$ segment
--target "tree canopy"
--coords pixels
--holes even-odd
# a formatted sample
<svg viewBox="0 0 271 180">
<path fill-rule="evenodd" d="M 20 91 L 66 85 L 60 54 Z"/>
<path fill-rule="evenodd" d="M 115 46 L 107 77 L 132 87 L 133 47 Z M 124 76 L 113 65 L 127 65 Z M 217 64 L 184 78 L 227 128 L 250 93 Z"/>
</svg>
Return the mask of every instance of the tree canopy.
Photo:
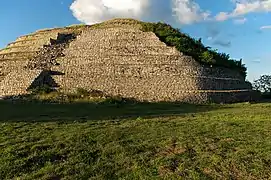
<svg viewBox="0 0 271 180">
<path fill-rule="evenodd" d="M 271 94 L 271 75 L 264 75 L 260 76 L 260 78 L 254 81 L 253 86 L 254 89 L 262 92 L 265 93 Z"/>
</svg>

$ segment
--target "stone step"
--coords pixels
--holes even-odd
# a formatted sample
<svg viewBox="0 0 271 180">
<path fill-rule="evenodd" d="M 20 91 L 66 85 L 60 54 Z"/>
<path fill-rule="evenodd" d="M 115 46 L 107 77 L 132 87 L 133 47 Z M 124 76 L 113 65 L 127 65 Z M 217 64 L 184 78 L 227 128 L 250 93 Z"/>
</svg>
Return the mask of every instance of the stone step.
<svg viewBox="0 0 271 180">
<path fill-rule="evenodd" d="M 149 35 L 145 35 L 145 34 L 140 36 L 130 35 L 131 36 L 127 35 L 119 36 L 113 34 L 109 34 L 110 37 L 106 38 L 105 36 L 104 38 L 104 34 L 97 35 L 91 34 L 82 34 L 77 37 L 78 42 L 88 42 L 90 41 L 95 42 L 100 42 L 117 41 L 124 41 L 122 42 L 129 41 L 159 41 L 159 39 L 155 34 Z"/>
<path fill-rule="evenodd" d="M 242 76 L 237 72 L 233 71 L 230 69 L 221 68 L 217 67 L 214 68 L 201 66 L 197 64 L 192 64 L 194 63 L 193 59 L 189 58 L 185 56 L 169 55 L 163 55 L 165 54 L 157 56 L 149 56 L 151 55 L 143 56 L 132 55 L 130 56 L 123 56 L 121 55 L 100 57 L 98 56 L 86 56 L 78 57 L 74 56 L 68 57 L 66 56 L 57 60 L 60 64 L 61 67 L 72 67 L 85 66 L 89 68 L 94 69 L 101 67 L 109 66 L 121 68 L 126 71 L 134 69 L 144 69 L 144 71 L 150 71 L 147 73 L 156 72 L 161 72 L 168 75 L 181 74 L 189 76 L 201 76 L 208 77 L 212 74 L 212 77 L 217 77 L 218 79 L 222 78 L 226 78 L 237 79 L 243 80 L 243 76 Z"/>
<path fill-rule="evenodd" d="M 22 52 L 18 52 L 6 53 L 0 54 L 0 60 L 3 59 L 12 59 L 10 58 L 14 59 L 13 58 L 17 59 L 22 58 L 26 58 L 33 57 L 36 53 L 36 51 L 31 51 L 33 52 L 27 51 L 20 51 Z"/>
<path fill-rule="evenodd" d="M 77 66 L 73 68 L 75 69 L 69 68 L 58 68 L 58 70 L 60 70 L 66 74 L 71 74 L 71 76 L 74 76 L 75 74 L 88 75 L 92 76 L 93 74 L 97 74 L 101 76 L 120 76 L 125 78 L 126 77 L 136 77 L 145 78 L 156 77 L 160 78 L 162 76 L 166 76 L 169 78 L 177 78 L 181 81 L 186 81 L 187 78 L 191 79 L 200 85 L 202 81 L 203 85 L 204 84 L 208 83 L 211 88 L 215 83 L 214 82 L 214 81 L 221 86 L 222 90 L 225 87 L 223 86 L 234 87 L 236 88 L 239 84 L 241 87 L 246 86 L 246 84 L 242 79 L 234 78 L 221 77 L 209 76 L 204 76 L 188 75 L 182 72 L 178 74 L 176 73 L 169 73 L 166 71 L 160 71 L 154 72 L 153 69 L 141 69 L 140 67 L 133 69 L 126 68 L 126 69 L 122 67 L 115 67 L 109 68 L 111 67 L 95 66 L 88 66 L 84 65 L 86 66 Z M 90 68 L 92 68 L 91 70 L 85 71 Z M 76 72 L 79 71 L 80 69 L 80 72 Z"/>
<path fill-rule="evenodd" d="M 168 55 L 162 54 L 158 56 L 150 55 L 141 56 L 135 55 L 108 55 L 103 57 L 97 56 L 87 56 L 83 54 L 82 53 L 80 57 L 78 53 L 78 56 L 65 56 L 62 58 L 58 58 L 58 62 L 63 66 L 70 66 L 91 65 L 95 66 L 102 65 L 121 65 L 129 67 L 130 66 L 140 66 L 144 67 L 149 66 L 155 68 L 155 66 L 177 66 L 174 68 L 186 67 L 190 67 L 187 61 L 187 63 L 183 61 L 182 57 L 174 55 Z M 172 71 L 176 71 L 175 69 Z M 186 60 L 189 61 L 189 59 Z"/>
<path fill-rule="evenodd" d="M 30 51 L 31 52 L 40 50 L 38 49 L 42 47 L 43 46 L 39 46 L 36 44 L 31 44 L 33 45 L 25 46 L 21 46 L 11 47 L 13 46 L 6 48 L 0 52 L 0 55 L 3 54 L 11 53 L 16 52 L 14 53 L 19 52 L 26 52 Z"/>
<path fill-rule="evenodd" d="M 110 46 L 108 47 L 114 46 L 118 46 L 116 47 L 123 46 L 133 46 L 138 47 L 153 46 L 157 46 L 157 45 L 166 47 L 166 44 L 163 43 L 156 39 L 134 39 L 129 39 L 125 38 L 127 39 L 103 39 L 88 41 L 84 39 L 78 39 L 74 42 L 72 42 L 70 46 L 73 47 L 79 48 L 83 47 L 86 48 L 85 44 L 89 45 L 86 47 L 90 48 L 94 46 Z"/>
<path fill-rule="evenodd" d="M 92 74 L 90 75 L 85 72 L 79 73 L 71 73 L 73 72 L 66 73 L 64 72 L 65 75 L 60 77 L 56 77 L 56 82 L 63 85 L 61 89 L 79 88 L 79 87 L 87 89 L 91 88 L 95 89 L 100 90 L 107 93 L 116 95 L 120 93 L 125 96 L 138 97 L 138 98 L 143 96 L 141 95 L 137 96 L 137 94 L 145 93 L 149 96 L 142 95 L 146 97 L 153 97 L 157 96 L 161 98 L 161 97 L 172 96 L 176 98 L 179 97 L 184 97 L 184 92 L 188 92 L 187 96 L 192 98 L 195 94 L 195 92 L 208 93 L 229 93 L 244 92 L 248 91 L 247 88 L 226 89 L 213 89 L 205 88 L 199 89 L 196 83 L 193 79 L 189 79 L 182 81 L 178 78 L 170 78 L 166 79 L 166 77 L 162 78 L 153 77 L 149 78 L 127 77 L 124 78 L 120 76 L 116 77 L 112 76 L 106 76 L 98 74 Z"/>
<path fill-rule="evenodd" d="M 36 38 L 25 40 L 16 40 L 16 41 L 9 44 L 8 45 L 7 47 L 9 48 L 19 46 L 32 46 L 36 44 L 39 44 L 37 45 L 41 46 L 45 44 L 47 44 L 51 41 L 49 41 L 50 37 L 46 38 Z"/>
<path fill-rule="evenodd" d="M 118 30 L 114 29 L 105 29 L 103 30 L 97 29 L 93 30 L 84 31 L 78 38 L 78 40 L 84 39 L 86 41 L 90 41 L 90 40 L 94 41 L 98 41 L 110 39 L 159 39 L 155 34 L 151 32 L 135 31 L 136 32 L 130 31 L 123 31 L 122 29 Z"/>
<path fill-rule="evenodd" d="M 16 45 L 12 44 L 14 45 L 9 45 L 4 49 L 12 49 L 15 48 L 13 49 L 18 48 L 23 48 L 30 47 L 30 45 Z"/>
<path fill-rule="evenodd" d="M 96 32 L 94 33 L 99 32 L 105 32 L 103 31 L 111 32 L 115 32 L 128 33 L 132 32 L 135 33 L 139 33 L 144 32 L 137 28 L 126 27 L 125 26 L 123 27 L 119 26 L 115 27 L 101 26 L 95 26 L 94 24 L 93 29 L 90 25 L 89 31 Z M 105 27 L 106 28 L 102 28 L 104 27 Z"/>
<path fill-rule="evenodd" d="M 51 33 L 75 33 L 79 31 L 88 29 L 91 26 L 87 25 L 73 25 L 75 26 L 71 26 L 59 28 L 43 29 L 36 31 L 35 34 L 44 35 Z"/>
<path fill-rule="evenodd" d="M 42 38 L 41 36 L 34 34 L 30 34 L 28 35 L 22 36 L 16 39 L 18 40 L 15 41 L 30 41 Z"/>
<path fill-rule="evenodd" d="M 31 41 L 45 41 L 45 42 L 49 41 L 50 38 L 55 39 L 57 38 L 57 33 L 53 33 L 44 35 L 34 34 L 20 37 L 16 40 L 16 42 L 20 42 Z"/>
<path fill-rule="evenodd" d="M 81 45 L 80 47 L 76 47 L 72 46 L 65 51 L 64 52 L 67 56 L 71 55 L 75 55 L 82 56 L 82 54 L 86 56 L 91 56 L 95 55 L 100 56 L 106 56 L 113 55 L 111 56 L 120 55 L 139 55 L 143 56 L 148 55 L 156 55 L 158 56 L 163 54 L 166 55 L 176 55 L 181 54 L 174 48 L 166 47 L 162 46 L 158 46 L 138 47 L 134 47 L 130 46 L 126 47 L 121 47 L 111 46 L 113 47 L 107 46 L 109 47 L 101 46 L 95 46 L 88 48 L 86 48 L 90 46 L 84 45 L 86 46 Z"/>
<path fill-rule="evenodd" d="M 8 45 L 7 48 L 12 48 L 25 47 L 27 46 L 28 47 L 32 46 L 38 43 L 40 39 L 34 39 L 36 40 L 22 41 L 16 41 Z"/>
<path fill-rule="evenodd" d="M 19 37 L 16 41 L 9 44 L 6 48 L 1 51 L 0 50 L 0 54 L 5 54 L 14 52 L 31 51 L 37 51 L 45 45 L 47 45 L 50 43 L 50 39 L 56 39 L 59 32 L 62 33 L 60 32 L 66 33 L 64 32 L 69 32 L 72 30 L 60 30 L 56 31 L 52 30 L 53 31 L 48 31 L 35 33 L 30 35 Z"/>
<path fill-rule="evenodd" d="M 18 42 L 20 41 L 37 40 L 45 39 L 49 40 L 50 38 L 55 39 L 57 38 L 58 33 L 73 33 L 75 30 L 72 28 L 59 28 L 55 29 L 50 29 L 37 31 L 31 34 L 19 37 L 16 41 Z"/>
<path fill-rule="evenodd" d="M 26 57 L 22 57 L 20 58 L 4 58 L 0 59 L 0 63 L 3 62 L 14 62 L 27 61 L 30 59 Z"/>
<path fill-rule="evenodd" d="M 23 44 L 25 42 L 25 43 L 37 40 L 38 39 L 32 39 L 28 40 L 17 40 L 8 44 L 7 47 L 15 46 L 19 45 L 18 46 Z M 21 42 L 22 44 L 20 44 Z"/>
<path fill-rule="evenodd" d="M 70 78 L 74 77 L 75 79 L 79 78 L 83 78 L 82 82 L 83 81 L 88 81 L 88 78 L 91 79 L 96 77 L 97 76 L 107 79 L 112 77 L 126 79 L 133 78 L 142 80 L 147 79 L 166 80 L 163 78 L 174 79 L 175 84 L 177 83 L 179 87 L 192 89 L 193 87 L 197 89 L 205 89 L 207 88 L 215 90 L 222 90 L 241 89 L 248 88 L 246 83 L 241 79 L 236 78 L 232 77 L 227 77 L 210 75 L 206 76 L 201 76 L 201 74 L 197 74 L 187 66 L 187 68 L 181 68 L 175 65 L 159 66 L 150 65 L 146 66 L 138 65 L 129 65 L 131 66 L 123 65 L 103 64 L 85 64 L 77 65 L 79 64 L 70 65 L 62 65 L 55 70 L 65 73 L 65 78 Z"/>
</svg>

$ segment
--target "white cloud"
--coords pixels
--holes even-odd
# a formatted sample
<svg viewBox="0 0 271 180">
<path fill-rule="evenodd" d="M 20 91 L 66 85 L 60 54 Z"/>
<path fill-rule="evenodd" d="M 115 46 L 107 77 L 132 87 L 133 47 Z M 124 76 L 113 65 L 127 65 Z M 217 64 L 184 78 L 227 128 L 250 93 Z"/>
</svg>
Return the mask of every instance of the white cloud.
<svg viewBox="0 0 271 180">
<path fill-rule="evenodd" d="M 221 12 L 216 15 L 215 18 L 218 21 L 224 21 L 230 18 L 239 17 L 250 13 L 257 12 L 271 12 L 271 0 L 232 0 L 232 1 L 235 5 L 235 9 L 231 12 Z"/>
<path fill-rule="evenodd" d="M 129 18 L 141 19 L 147 15 L 152 12 L 157 12 L 154 14 L 150 14 L 150 19 L 155 19 L 161 15 L 157 13 L 163 13 L 163 16 L 170 17 L 175 17 L 178 22 L 182 24 L 190 24 L 208 19 L 210 12 L 202 11 L 199 5 L 192 0 L 168 0 L 168 5 L 171 6 L 172 12 L 165 12 L 152 11 L 151 12 L 152 8 L 157 8 L 157 0 L 75 0 L 70 7 L 74 15 L 78 20 L 87 24 L 92 24 L 97 23 L 114 18 L 124 17 Z M 164 0 L 159 1 L 164 3 Z"/>
<path fill-rule="evenodd" d="M 251 61 L 255 63 L 260 63 L 261 61 L 261 59 L 255 59 Z"/>
<path fill-rule="evenodd" d="M 210 15 L 210 13 L 206 11 L 205 12 L 201 10 L 200 6 L 192 0 L 172 0 L 173 7 L 172 12 L 173 10 L 173 15 L 176 16 L 178 21 L 183 24 L 191 24 L 195 22 L 204 21 L 202 20 L 207 20 Z"/>
<path fill-rule="evenodd" d="M 243 24 L 248 20 L 245 18 L 238 18 L 240 19 L 235 19 L 234 22 L 236 24 Z"/>
<path fill-rule="evenodd" d="M 215 17 L 215 19 L 218 21 L 224 21 L 228 19 L 229 18 L 229 14 L 225 12 L 222 12 L 218 13 Z"/>
<path fill-rule="evenodd" d="M 266 25 L 268 26 L 263 26 L 259 28 L 262 30 L 267 29 L 271 29 L 271 25 Z"/>
<path fill-rule="evenodd" d="M 206 38 L 208 39 L 207 40 L 211 41 L 211 40 L 214 38 L 210 36 Z"/>
<path fill-rule="evenodd" d="M 93 24 L 97 23 L 114 18 L 119 18 L 123 17 L 132 18 L 141 18 L 148 9 L 149 8 L 150 0 L 75 0 L 70 7 L 71 11 L 72 9 L 73 14 L 78 20 L 87 24 Z"/>
</svg>

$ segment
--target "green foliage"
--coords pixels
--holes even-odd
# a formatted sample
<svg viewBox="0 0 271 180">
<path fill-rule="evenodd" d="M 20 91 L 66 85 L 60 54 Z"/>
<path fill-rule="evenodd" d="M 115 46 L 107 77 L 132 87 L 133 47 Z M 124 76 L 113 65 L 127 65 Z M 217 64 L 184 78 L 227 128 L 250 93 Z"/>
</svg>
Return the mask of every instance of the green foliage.
<svg viewBox="0 0 271 180">
<path fill-rule="evenodd" d="M 213 54 L 208 51 L 206 51 L 204 52 L 200 55 L 200 57 L 204 62 L 211 64 L 215 63 L 215 60 Z"/>
<path fill-rule="evenodd" d="M 271 98 L 271 75 L 261 75 L 259 79 L 254 81 L 253 84 L 253 89 L 259 91 L 261 91 L 264 98 Z"/>
<path fill-rule="evenodd" d="M 102 103 L 107 104 L 116 104 L 116 105 L 125 103 L 125 98 L 124 98 L 120 96 L 113 96 L 115 97 L 110 97 L 106 98 L 106 100 Z"/>
<path fill-rule="evenodd" d="M 184 33 L 180 32 L 180 30 L 174 28 L 167 24 L 159 22 L 157 23 L 146 23 L 142 22 L 142 30 L 146 32 L 154 32 L 160 39 L 162 41 L 168 45 L 168 46 L 172 46 L 176 47 L 179 51 L 189 56 L 191 56 L 197 61 L 204 64 L 210 64 L 234 69 L 239 70 L 245 77 L 247 68 L 243 65 L 241 59 L 240 61 L 231 59 L 230 58 L 229 54 L 221 53 L 217 52 L 217 50 L 211 50 L 210 47 L 205 47 L 202 43 L 201 39 L 197 40 Z"/>
<path fill-rule="evenodd" d="M 103 97 L 105 96 L 103 92 L 98 90 L 87 90 L 83 88 L 78 88 L 76 92 L 76 95 L 83 97 L 88 97 L 86 96 L 93 97 Z"/>
<path fill-rule="evenodd" d="M 119 105 L 138 103 L 139 102 L 132 98 L 124 98 L 119 95 L 117 96 L 113 96 L 107 95 L 103 92 L 99 90 L 87 90 L 83 88 L 77 88 L 75 92 L 71 93 L 67 93 L 56 91 L 51 91 L 51 90 L 47 88 L 43 88 L 39 87 L 41 88 L 33 89 L 31 94 L 27 96 L 19 98 L 21 99 L 19 100 L 24 100 L 28 102 L 40 102 L 57 103 L 66 104 L 64 103 L 83 102 L 81 103 L 90 102 L 98 104 Z"/>
<path fill-rule="evenodd" d="M 251 82 L 247 81 L 245 81 L 246 85 L 247 85 L 248 89 L 253 89 L 253 86 Z"/>
<path fill-rule="evenodd" d="M 77 28 L 86 27 L 88 25 L 84 24 L 73 24 L 65 27 L 70 28 Z"/>
<path fill-rule="evenodd" d="M 105 97 L 105 96 L 104 92 L 103 92 L 99 90 L 92 90 L 90 91 L 89 92 L 90 96 L 93 97 L 99 97 L 97 98 Z"/>
<path fill-rule="evenodd" d="M 89 94 L 90 94 L 88 90 L 82 88 L 78 88 L 76 91 L 76 94 L 80 96 L 89 96 Z"/>
</svg>

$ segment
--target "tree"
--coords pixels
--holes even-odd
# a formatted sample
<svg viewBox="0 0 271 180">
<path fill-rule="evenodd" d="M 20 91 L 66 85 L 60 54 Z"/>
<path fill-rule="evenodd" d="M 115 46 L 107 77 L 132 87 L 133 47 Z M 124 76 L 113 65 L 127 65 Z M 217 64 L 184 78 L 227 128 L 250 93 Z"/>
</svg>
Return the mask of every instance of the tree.
<svg viewBox="0 0 271 180">
<path fill-rule="evenodd" d="M 256 90 L 258 90 L 265 94 L 271 94 L 271 75 L 261 75 L 259 79 L 254 81 L 253 84 L 253 88 Z"/>
</svg>

